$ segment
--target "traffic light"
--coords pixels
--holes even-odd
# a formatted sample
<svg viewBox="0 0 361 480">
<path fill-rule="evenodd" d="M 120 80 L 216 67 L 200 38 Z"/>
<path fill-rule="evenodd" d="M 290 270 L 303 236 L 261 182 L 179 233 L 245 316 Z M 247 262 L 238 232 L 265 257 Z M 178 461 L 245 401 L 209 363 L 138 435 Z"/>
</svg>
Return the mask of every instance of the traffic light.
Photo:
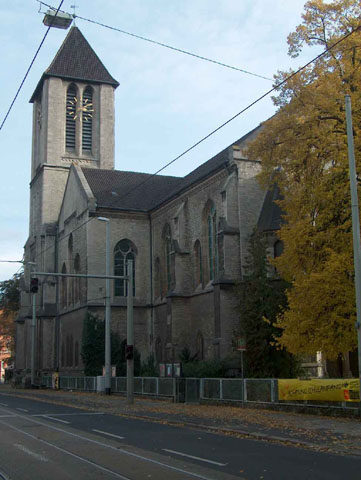
<svg viewBox="0 0 361 480">
<path fill-rule="evenodd" d="M 39 283 L 39 279 L 37 278 L 31 278 L 30 283 L 30 292 L 33 293 L 37 293 L 38 291 Z"/>
<path fill-rule="evenodd" d="M 134 355 L 133 345 L 126 345 L 125 352 L 125 356 L 126 360 L 132 360 Z"/>
</svg>

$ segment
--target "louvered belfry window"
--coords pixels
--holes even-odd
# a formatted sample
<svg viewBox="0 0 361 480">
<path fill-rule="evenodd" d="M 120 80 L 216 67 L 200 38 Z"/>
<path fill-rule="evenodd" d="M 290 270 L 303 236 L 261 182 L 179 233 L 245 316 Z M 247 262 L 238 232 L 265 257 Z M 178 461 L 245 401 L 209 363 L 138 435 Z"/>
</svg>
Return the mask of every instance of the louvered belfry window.
<svg viewBox="0 0 361 480">
<path fill-rule="evenodd" d="M 68 88 L 67 92 L 66 105 L 66 149 L 71 151 L 75 150 L 76 138 L 76 117 L 77 91 L 75 85 L 71 84 Z"/>
<path fill-rule="evenodd" d="M 93 104 L 92 99 L 93 95 L 92 88 L 87 86 L 83 93 L 83 97 L 82 101 L 83 105 L 82 122 L 82 150 L 86 152 L 91 152 L 92 148 L 92 118 Z"/>
</svg>

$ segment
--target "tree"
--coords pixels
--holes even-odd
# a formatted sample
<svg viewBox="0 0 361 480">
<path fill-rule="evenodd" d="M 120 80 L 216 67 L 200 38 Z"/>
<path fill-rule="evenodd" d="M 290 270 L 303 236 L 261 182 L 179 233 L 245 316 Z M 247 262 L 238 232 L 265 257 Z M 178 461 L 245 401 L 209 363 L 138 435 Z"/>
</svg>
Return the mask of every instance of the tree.
<svg viewBox="0 0 361 480">
<path fill-rule="evenodd" d="M 265 240 L 261 236 L 259 232 L 255 232 L 250 239 L 248 254 L 248 259 L 245 269 L 245 276 L 239 289 L 240 295 L 240 335 L 246 339 L 247 349 L 245 353 L 245 373 L 247 377 L 266 377 L 287 378 L 294 377 L 299 371 L 299 362 L 283 347 L 277 346 L 275 340 L 280 336 L 281 330 L 275 325 L 278 314 L 287 307 L 286 289 L 288 284 L 277 276 L 267 259 Z"/>
<path fill-rule="evenodd" d="M 88 312 L 84 321 L 83 330 L 81 355 L 84 365 L 84 372 L 86 376 L 96 376 L 102 374 L 102 368 L 104 364 L 105 356 L 105 325 L 104 320 L 98 318 L 98 316 Z M 122 341 L 119 335 L 115 332 L 111 332 L 111 361 L 112 365 L 116 365 L 117 376 L 126 376 L 126 365 L 125 352 L 126 340 Z M 140 353 L 134 348 L 134 369 L 135 375 L 139 375 L 140 371 Z"/>
<path fill-rule="evenodd" d="M 285 222 L 278 233 L 285 246 L 283 254 L 273 262 L 280 274 L 293 286 L 287 290 L 288 308 L 277 316 L 277 326 L 283 330 L 278 343 L 293 352 L 313 354 L 320 350 L 329 358 L 334 358 L 341 352 L 352 350 L 356 345 L 353 252 L 345 116 L 345 94 L 349 94 L 352 100 L 356 159 L 360 170 L 361 136 L 361 33 L 360 29 L 361 3 L 355 0 L 335 0 L 331 2 L 312 0 L 306 3 L 302 22 L 288 38 L 289 56 L 296 57 L 305 46 L 322 46 L 326 50 L 346 35 L 351 34 L 307 68 L 280 87 L 273 101 L 278 108 L 277 114 L 265 123 L 262 131 L 249 149 L 249 157 L 262 160 L 261 183 L 265 186 L 276 181 L 283 196 L 280 205 L 285 214 Z M 276 85 L 292 72 L 279 72 L 275 75 Z"/>
<path fill-rule="evenodd" d="M 14 351 L 15 337 L 15 318 L 20 306 L 20 297 L 19 282 L 22 274 L 15 274 L 11 279 L 0 282 L 0 348 L 7 348 L 12 352 Z"/>
</svg>

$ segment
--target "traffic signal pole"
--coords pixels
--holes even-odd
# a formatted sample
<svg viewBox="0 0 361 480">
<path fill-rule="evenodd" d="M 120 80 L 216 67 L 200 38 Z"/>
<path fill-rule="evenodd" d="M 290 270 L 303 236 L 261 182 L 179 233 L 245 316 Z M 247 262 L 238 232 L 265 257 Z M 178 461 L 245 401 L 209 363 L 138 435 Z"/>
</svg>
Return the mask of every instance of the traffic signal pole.
<svg viewBox="0 0 361 480">
<path fill-rule="evenodd" d="M 36 356 L 36 350 L 35 346 L 36 340 L 36 293 L 32 293 L 32 312 L 31 333 L 31 386 L 34 387 L 35 385 L 35 376 L 36 364 L 35 360 Z"/>
<path fill-rule="evenodd" d="M 130 405 L 134 403 L 134 332 L 133 309 L 133 260 L 128 260 L 127 265 L 128 288 L 127 303 L 127 344 L 126 348 L 127 368 L 127 403 Z"/>
</svg>

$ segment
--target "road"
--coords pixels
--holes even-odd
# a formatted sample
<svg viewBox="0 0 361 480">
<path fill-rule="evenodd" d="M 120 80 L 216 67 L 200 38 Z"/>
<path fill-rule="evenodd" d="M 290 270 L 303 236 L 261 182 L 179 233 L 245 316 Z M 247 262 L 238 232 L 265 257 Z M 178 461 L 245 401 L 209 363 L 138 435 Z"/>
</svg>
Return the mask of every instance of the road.
<svg viewBox="0 0 361 480">
<path fill-rule="evenodd" d="M 236 479 L 259 480 L 334 480 L 344 478 L 351 480 L 361 480 L 361 457 L 334 455 L 261 441 L 237 438 L 189 428 L 177 427 L 135 419 L 130 419 L 101 412 L 93 412 L 4 394 L 0 394 L 0 479 L 20 480 L 109 479 L 139 480 L 144 479 L 169 480 L 232 480 Z"/>
</svg>

